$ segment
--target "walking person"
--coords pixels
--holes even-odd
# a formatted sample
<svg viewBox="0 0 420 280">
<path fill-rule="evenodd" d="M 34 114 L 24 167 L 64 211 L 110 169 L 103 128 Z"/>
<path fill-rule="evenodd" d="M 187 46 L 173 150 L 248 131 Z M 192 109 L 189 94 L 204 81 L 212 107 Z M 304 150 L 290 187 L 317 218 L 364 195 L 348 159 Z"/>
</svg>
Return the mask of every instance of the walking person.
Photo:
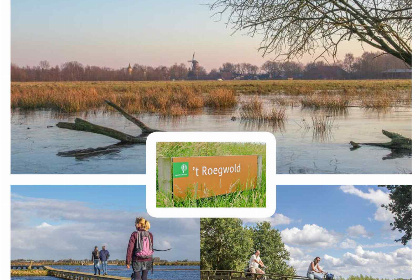
<svg viewBox="0 0 420 280">
<path fill-rule="evenodd" d="M 131 264 L 133 270 L 132 279 L 135 280 L 147 280 L 148 271 L 152 269 L 153 265 L 153 235 L 148 231 L 150 228 L 150 223 L 141 217 L 137 217 L 135 223 L 136 231 L 133 232 L 130 237 L 127 249 L 126 260 L 126 265 L 129 270 Z"/>
<path fill-rule="evenodd" d="M 324 273 L 324 271 L 319 267 L 319 263 L 321 260 L 321 258 L 320 257 L 316 257 L 310 264 L 308 268 L 307 275 L 308 278 L 313 279 L 321 280 L 324 279 L 315 273 Z"/>
<path fill-rule="evenodd" d="M 102 249 L 99 253 L 99 257 L 101 262 L 101 266 L 103 274 L 103 275 L 107 275 L 107 262 L 110 256 L 108 249 L 107 251 L 105 244 L 104 246 L 103 244 Z"/>
<path fill-rule="evenodd" d="M 100 260 L 98 246 L 95 246 L 94 250 L 92 252 L 92 260 L 94 267 L 94 275 L 100 274 L 100 269 L 99 264 Z"/>
</svg>

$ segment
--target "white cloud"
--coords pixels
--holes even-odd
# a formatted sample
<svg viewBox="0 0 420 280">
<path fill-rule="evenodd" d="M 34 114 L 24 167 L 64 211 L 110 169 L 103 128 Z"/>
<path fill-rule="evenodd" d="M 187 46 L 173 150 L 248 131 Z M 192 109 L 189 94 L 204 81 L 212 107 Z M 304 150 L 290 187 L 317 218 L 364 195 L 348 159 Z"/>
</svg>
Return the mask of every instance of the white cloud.
<svg viewBox="0 0 420 280">
<path fill-rule="evenodd" d="M 17 196 L 12 196 L 11 209 L 12 222 L 11 239 L 12 259 L 22 258 L 45 259 L 61 259 L 66 258 L 81 259 L 90 258 L 90 252 L 95 245 L 99 246 L 106 244 L 111 253 L 112 258 L 124 259 L 129 237 L 134 230 L 134 221 L 136 216 L 143 216 L 151 221 L 151 231 L 154 236 L 155 248 L 164 249 L 171 247 L 172 251 L 155 253 L 157 257 L 170 260 L 184 259 L 199 260 L 199 219 L 159 219 L 153 218 L 144 213 L 139 213 L 115 210 L 92 208 L 87 204 L 76 201 L 66 201 L 51 199 L 42 199 Z M 44 222 L 35 226 L 30 226 L 32 220 L 39 220 Z"/>
<path fill-rule="evenodd" d="M 340 248 L 346 249 L 355 248 L 356 248 L 357 244 L 356 241 L 355 241 L 351 239 L 347 238 L 340 243 Z"/>
<path fill-rule="evenodd" d="M 373 244 L 361 245 L 365 248 L 379 248 L 390 247 L 394 247 L 401 246 L 401 244 L 395 242 L 393 243 L 375 243 Z"/>
<path fill-rule="evenodd" d="M 374 234 L 371 233 L 368 233 L 364 226 L 360 225 L 355 225 L 347 228 L 347 234 L 351 237 L 370 237 Z"/>
<path fill-rule="evenodd" d="M 333 257 L 326 254 L 325 254 L 323 259 L 324 263 L 324 267 L 342 267 L 344 265 L 342 260 L 338 258 Z"/>
<path fill-rule="evenodd" d="M 292 220 L 286 216 L 282 214 L 278 213 L 276 213 L 272 216 L 267 218 L 245 218 L 241 220 L 245 223 L 254 223 L 266 221 L 270 223 L 273 226 L 281 225 L 290 224 Z"/>
<path fill-rule="evenodd" d="M 323 270 L 333 273 L 336 277 L 341 276 L 346 278 L 351 275 L 369 275 L 373 277 L 393 279 L 394 278 L 403 278 L 407 279 L 412 277 L 411 269 L 412 265 L 412 250 L 408 247 L 400 248 L 388 253 L 365 250 L 362 246 L 358 246 L 351 252 L 346 252 L 340 257 L 335 257 L 328 254 L 324 254 L 320 264 Z M 294 255 L 288 263 L 296 268 L 298 275 L 306 275 L 306 271 L 313 257 L 305 254 Z"/>
<path fill-rule="evenodd" d="M 285 244 L 285 249 L 290 253 L 290 257 L 293 258 L 300 257 L 304 256 L 304 252 L 300 249 L 296 247 L 292 247 Z"/>
<path fill-rule="evenodd" d="M 315 247 L 322 247 L 333 246 L 339 242 L 340 237 L 338 233 L 328 231 L 328 230 L 315 224 L 311 225 L 307 224 L 301 229 L 294 227 L 290 229 L 288 228 L 280 232 L 284 242 L 290 244 L 297 245 L 301 245 Z"/>
<path fill-rule="evenodd" d="M 38 226 L 35 227 L 38 228 L 50 228 L 53 226 L 45 222 L 44 222 Z"/>
<path fill-rule="evenodd" d="M 368 201 L 376 205 L 377 209 L 374 215 L 374 219 L 378 221 L 385 222 L 389 222 L 393 221 L 393 217 L 392 213 L 381 206 L 383 204 L 387 205 L 390 201 L 389 194 L 381 190 L 376 190 L 369 188 L 367 192 L 363 192 L 363 191 L 355 187 L 350 185 L 351 186 L 341 186 L 340 189 L 345 193 L 355 195 Z"/>
</svg>

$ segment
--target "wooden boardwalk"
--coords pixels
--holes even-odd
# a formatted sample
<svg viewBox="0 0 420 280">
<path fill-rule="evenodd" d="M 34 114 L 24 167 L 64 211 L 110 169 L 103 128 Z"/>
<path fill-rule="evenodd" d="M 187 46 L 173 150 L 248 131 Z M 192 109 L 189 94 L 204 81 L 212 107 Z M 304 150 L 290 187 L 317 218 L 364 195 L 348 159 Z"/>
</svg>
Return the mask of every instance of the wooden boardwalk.
<svg viewBox="0 0 420 280">
<path fill-rule="evenodd" d="M 94 275 L 90 273 L 81 272 L 75 271 L 63 270 L 54 268 L 47 266 L 44 267 L 49 271 L 49 275 L 54 277 L 63 279 L 80 280 L 85 280 L 104 279 L 125 280 L 130 280 L 130 278 L 124 277 L 115 276 L 107 275 Z"/>
<path fill-rule="evenodd" d="M 271 274 L 269 273 L 262 275 L 261 274 L 247 273 L 243 271 L 223 270 L 200 270 L 200 279 L 203 280 L 261 280 L 265 279 L 274 280 L 310 280 L 310 278 L 302 276 L 292 275 L 293 276 L 288 276 L 276 274 Z"/>
<path fill-rule="evenodd" d="M 30 271 L 31 270 L 44 270 L 48 271 L 48 275 L 54 277 L 63 279 L 78 280 L 102 280 L 106 279 L 121 280 L 131 280 L 131 278 L 118 276 L 108 275 L 95 275 L 91 273 L 82 272 L 78 271 L 73 271 L 54 268 L 49 266 L 41 265 L 11 265 L 11 269 L 14 270 Z M 184 269 L 175 268 L 171 269 L 158 269 L 156 270 L 167 271 L 190 270 L 197 270 L 195 269 Z M 158 280 L 164 280 L 162 279 L 155 279 Z"/>
</svg>

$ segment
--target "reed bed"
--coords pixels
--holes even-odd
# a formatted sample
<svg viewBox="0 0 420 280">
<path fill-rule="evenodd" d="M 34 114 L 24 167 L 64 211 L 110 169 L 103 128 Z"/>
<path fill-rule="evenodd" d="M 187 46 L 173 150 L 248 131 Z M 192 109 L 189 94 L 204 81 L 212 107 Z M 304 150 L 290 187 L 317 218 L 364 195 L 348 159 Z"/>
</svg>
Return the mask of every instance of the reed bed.
<svg viewBox="0 0 420 280">
<path fill-rule="evenodd" d="M 220 108 L 231 108 L 236 106 L 238 102 L 233 90 L 229 89 L 219 88 L 210 91 L 208 96 L 206 97 L 205 104 L 207 107 Z"/>
<path fill-rule="evenodd" d="M 25 270 L 21 269 L 12 269 L 11 272 L 11 276 L 17 277 L 24 276 L 48 276 L 48 271 L 43 269 L 29 269 Z"/>
<path fill-rule="evenodd" d="M 381 98 L 377 98 L 375 94 L 371 94 L 364 96 L 361 100 L 361 107 L 366 109 L 370 109 L 383 110 L 391 107 L 396 103 L 393 96 L 389 93 L 384 93 L 386 94 L 381 94 Z"/>
<path fill-rule="evenodd" d="M 320 109 L 326 109 L 330 111 L 340 111 L 344 110 L 348 107 L 349 103 L 349 98 L 345 95 L 330 94 L 324 91 L 320 93 L 304 96 L 301 100 L 301 104 L 303 108 Z"/>
<path fill-rule="evenodd" d="M 264 122 L 276 123 L 277 122 L 284 122 L 286 119 L 286 107 L 281 107 L 277 108 L 273 107 L 270 110 L 266 111 L 263 109 L 263 105 L 261 100 L 257 97 L 253 97 L 250 101 L 243 102 L 240 111 L 240 116 L 241 120 L 251 121 Z"/>
<path fill-rule="evenodd" d="M 334 123 L 334 119 L 332 116 L 328 115 L 315 115 L 311 117 L 312 122 L 313 134 L 313 139 L 319 141 L 325 141 L 331 138 L 332 134 L 332 130 Z"/>
<path fill-rule="evenodd" d="M 108 99 L 122 106 L 131 113 L 148 112 L 168 115 L 173 111 L 178 114 L 205 107 L 220 108 L 231 108 L 237 106 L 238 95 L 280 95 L 289 97 L 296 100 L 302 99 L 302 105 L 317 107 L 341 108 L 349 101 L 368 99 L 380 99 L 391 92 L 397 100 L 403 100 L 405 104 L 411 104 L 411 80 L 330 81 L 282 81 L 211 81 L 141 82 L 49 82 L 11 83 L 11 105 L 12 109 L 33 110 L 50 110 L 60 112 L 85 112 L 90 110 L 105 109 L 103 100 Z M 169 108 L 176 105 L 179 109 L 173 110 Z M 368 107 L 368 100 L 364 103 Z"/>
</svg>

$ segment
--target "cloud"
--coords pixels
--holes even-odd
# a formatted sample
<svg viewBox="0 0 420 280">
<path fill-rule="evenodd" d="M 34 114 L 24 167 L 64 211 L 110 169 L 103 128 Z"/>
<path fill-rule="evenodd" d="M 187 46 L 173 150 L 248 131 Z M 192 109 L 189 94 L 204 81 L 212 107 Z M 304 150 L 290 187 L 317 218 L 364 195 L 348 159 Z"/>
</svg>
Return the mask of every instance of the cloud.
<svg viewBox="0 0 420 280">
<path fill-rule="evenodd" d="M 364 227 L 365 226 L 359 225 L 355 225 L 347 228 L 347 234 L 351 237 L 372 237 L 373 235 L 372 233 L 368 233 Z"/>
<path fill-rule="evenodd" d="M 65 259 L 69 258 L 78 259 L 90 258 L 90 252 L 95 245 L 107 244 L 113 259 L 125 259 L 125 255 L 129 237 L 134 230 L 134 221 L 136 216 L 145 216 L 151 223 L 151 231 L 154 236 L 154 244 L 157 249 L 165 249 L 171 247 L 172 251 L 155 253 L 162 259 L 173 260 L 182 259 L 199 260 L 199 219 L 158 219 L 150 217 L 145 213 L 131 212 L 116 210 L 91 208 L 88 204 L 76 201 L 67 201 L 52 199 L 44 199 L 16 196 L 12 196 L 11 209 L 12 222 L 11 239 L 12 259 L 22 258 L 45 259 Z M 34 225 L 34 221 L 41 221 Z"/>
<path fill-rule="evenodd" d="M 338 243 L 340 238 L 340 235 L 334 232 L 329 231 L 326 229 L 315 224 L 307 224 L 301 229 L 294 227 L 290 229 L 288 228 L 280 232 L 284 242 L 290 244 L 295 245 L 299 245 L 315 247 L 323 247 L 332 246 Z"/>
<path fill-rule="evenodd" d="M 361 274 L 381 278 L 385 277 L 390 279 L 399 278 L 403 278 L 408 279 L 412 277 L 411 271 L 412 261 L 412 249 L 407 247 L 400 248 L 388 253 L 365 250 L 362 246 L 357 246 L 353 251 L 344 253 L 341 257 L 337 257 L 326 254 L 322 256 L 320 265 L 323 270 L 333 273 L 336 277 L 341 276 L 346 278 L 352 275 L 359 275 Z M 302 254 L 295 255 L 291 253 L 291 258 L 288 264 L 295 267 L 298 275 L 306 275 L 306 271 L 314 256 L 310 256 L 302 252 Z"/>
<path fill-rule="evenodd" d="M 279 213 L 275 213 L 273 216 L 266 218 L 245 218 L 241 220 L 245 223 L 254 223 L 266 221 L 268 222 L 273 226 L 281 225 L 290 224 L 292 220 L 288 217 L 284 215 Z"/>
<path fill-rule="evenodd" d="M 285 244 L 285 249 L 290 253 L 290 257 L 294 258 L 299 257 L 300 257 L 304 256 L 304 254 L 302 250 L 296 247 L 292 247 Z"/>
<path fill-rule="evenodd" d="M 381 206 L 383 204 L 389 204 L 390 200 L 388 193 L 381 190 L 375 190 L 370 187 L 366 193 L 360 190 L 355 187 L 350 185 L 351 186 L 341 186 L 340 189 L 345 193 L 355 195 L 372 203 L 377 207 L 377 209 L 374 215 L 374 219 L 378 221 L 385 222 L 389 222 L 393 221 L 393 217 L 392 213 Z"/>
<path fill-rule="evenodd" d="M 340 243 L 340 248 L 346 249 L 355 248 L 356 248 L 357 244 L 356 241 L 347 238 Z"/>
</svg>

